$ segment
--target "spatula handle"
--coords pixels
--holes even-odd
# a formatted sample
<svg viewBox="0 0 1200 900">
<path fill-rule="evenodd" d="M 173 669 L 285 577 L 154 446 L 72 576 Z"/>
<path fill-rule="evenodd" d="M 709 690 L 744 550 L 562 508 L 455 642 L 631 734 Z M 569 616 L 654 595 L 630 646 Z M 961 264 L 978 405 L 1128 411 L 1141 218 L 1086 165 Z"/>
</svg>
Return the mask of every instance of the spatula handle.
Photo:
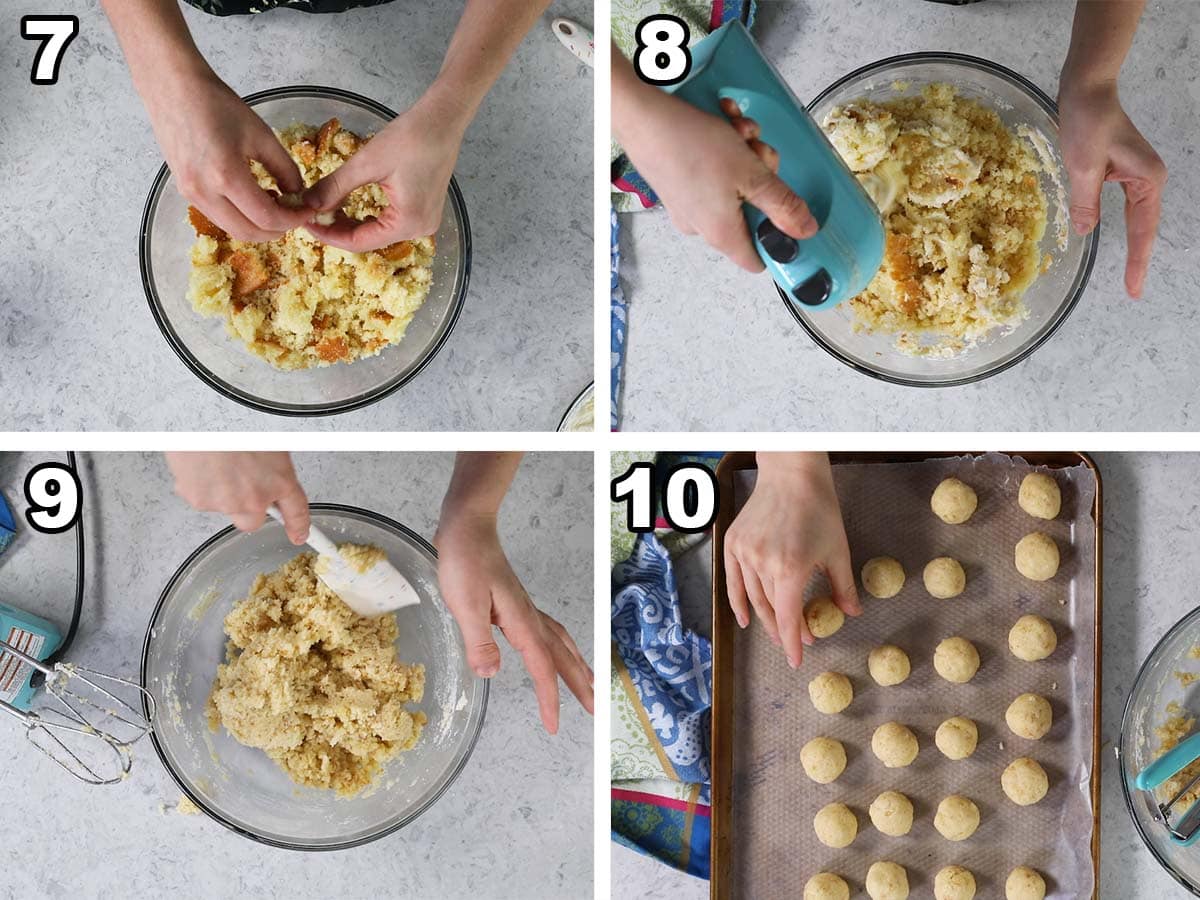
<svg viewBox="0 0 1200 900">
<path fill-rule="evenodd" d="M 338 558 L 338 551 L 336 546 L 324 533 L 319 530 L 315 524 L 310 524 L 309 532 L 306 543 L 321 555 Z M 267 514 L 281 524 L 285 523 L 282 514 L 278 507 L 273 504 L 267 508 Z"/>
</svg>

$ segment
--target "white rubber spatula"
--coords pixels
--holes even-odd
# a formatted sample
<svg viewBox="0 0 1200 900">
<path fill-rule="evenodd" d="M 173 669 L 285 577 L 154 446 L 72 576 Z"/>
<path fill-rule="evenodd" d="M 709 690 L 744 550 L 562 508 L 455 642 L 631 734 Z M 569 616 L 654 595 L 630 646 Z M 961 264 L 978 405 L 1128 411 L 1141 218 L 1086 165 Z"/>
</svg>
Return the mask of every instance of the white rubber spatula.
<svg viewBox="0 0 1200 900">
<path fill-rule="evenodd" d="M 358 615 L 373 617 L 420 603 L 420 597 L 405 577 L 385 558 L 378 561 L 365 572 L 360 572 L 342 557 L 334 543 L 314 525 L 310 525 L 307 544 L 318 552 L 325 564 L 318 567 L 318 578 Z M 273 505 L 266 510 L 270 516 L 282 524 L 282 513 Z"/>
</svg>

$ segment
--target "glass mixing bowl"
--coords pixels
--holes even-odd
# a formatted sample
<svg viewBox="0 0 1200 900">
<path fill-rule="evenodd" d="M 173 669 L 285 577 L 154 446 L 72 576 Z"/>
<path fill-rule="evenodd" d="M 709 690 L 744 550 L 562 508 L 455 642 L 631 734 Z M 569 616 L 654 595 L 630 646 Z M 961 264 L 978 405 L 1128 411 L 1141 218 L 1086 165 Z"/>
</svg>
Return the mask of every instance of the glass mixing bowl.
<svg viewBox="0 0 1200 900">
<path fill-rule="evenodd" d="M 471 263 L 471 238 L 467 213 L 457 183 L 452 179 L 446 198 L 433 267 L 433 284 L 427 300 L 412 320 L 401 343 L 384 349 L 379 355 L 349 363 L 297 371 L 281 371 L 249 352 L 239 340 L 229 337 L 222 319 L 204 317 L 194 311 L 186 297 L 194 232 L 187 221 L 187 205 L 165 164 L 153 183 L 145 209 L 140 240 L 140 259 L 144 287 L 154 318 L 174 351 L 199 378 L 224 395 L 256 410 L 288 416 L 315 416 L 345 412 L 375 402 L 404 385 L 424 368 L 449 337 L 465 302 Z M 375 134 L 396 116 L 389 108 L 361 96 L 334 88 L 297 86 L 267 90 L 244 99 L 272 128 L 283 129 L 298 122 L 317 126 L 336 116 L 344 127 L 361 135 Z"/>
<path fill-rule="evenodd" d="M 1138 832 L 1153 856 L 1177 881 L 1200 897 L 1200 847 L 1184 848 L 1171 840 L 1164 825 L 1152 820 L 1157 811 L 1157 800 L 1152 794 L 1138 789 L 1135 783 L 1138 773 L 1154 760 L 1158 742 L 1153 729 L 1162 724 L 1168 703 L 1176 702 L 1193 714 L 1200 709 L 1200 683 L 1184 688 L 1174 674 L 1177 670 L 1190 668 L 1188 654 L 1200 641 L 1200 609 L 1192 611 L 1168 631 L 1144 662 L 1136 678 L 1127 701 L 1122 722 L 1118 758 L 1122 789 L 1128 811 Z M 1175 810 L 1176 817 L 1186 809 L 1179 805 Z"/>
<path fill-rule="evenodd" d="M 895 349 L 895 335 L 856 333 L 849 304 L 814 312 L 792 302 L 784 292 L 778 291 L 787 308 L 814 340 L 837 359 L 859 371 L 890 382 L 915 386 L 948 386 L 978 381 L 1016 364 L 1048 340 L 1068 316 L 1082 294 L 1093 265 L 1098 239 L 1098 230 L 1083 238 L 1069 228 L 1067 179 L 1058 151 L 1057 107 L 1051 99 L 1027 79 L 990 61 L 960 54 L 923 52 L 882 59 L 848 74 L 821 92 L 807 108 L 819 124 L 833 107 L 861 98 L 879 101 L 917 94 L 928 83 L 946 82 L 955 86 L 961 95 L 993 108 L 1011 131 L 1024 124 L 1042 136 L 1052 159 L 1052 171 L 1042 175 L 1042 187 L 1048 199 L 1048 226 L 1039 249 L 1053 259 L 1050 269 L 1038 277 L 1023 296 L 1030 316 L 1015 326 L 995 329 L 971 348 L 951 358 L 915 357 Z M 1058 248 L 1057 217 L 1068 223 L 1066 249 Z"/>
<path fill-rule="evenodd" d="M 142 655 L 142 682 L 156 700 L 157 712 L 151 737 L 161 760 L 184 794 L 214 820 L 245 836 L 278 847 L 308 850 L 343 849 L 373 840 L 409 824 L 442 795 L 464 767 L 478 739 L 487 704 L 488 682 L 475 677 L 468 665 L 457 627 L 441 599 L 436 580 L 436 554 L 431 546 L 408 528 L 381 515 L 348 506 L 313 504 L 313 521 L 335 541 L 378 545 L 421 596 L 421 605 L 398 610 L 399 634 L 396 645 L 400 660 L 425 664 L 427 681 L 423 701 L 414 707 L 426 713 L 429 721 L 415 747 L 390 760 L 367 789 L 353 798 L 295 784 L 263 751 L 241 745 L 223 729 L 210 731 L 204 709 L 216 671 L 225 654 L 223 620 L 236 601 L 246 597 L 256 575 L 274 570 L 302 551 L 288 541 L 282 527 L 270 521 L 252 535 L 227 527 L 200 546 L 179 568 L 162 593 L 150 621 Z"/>
</svg>

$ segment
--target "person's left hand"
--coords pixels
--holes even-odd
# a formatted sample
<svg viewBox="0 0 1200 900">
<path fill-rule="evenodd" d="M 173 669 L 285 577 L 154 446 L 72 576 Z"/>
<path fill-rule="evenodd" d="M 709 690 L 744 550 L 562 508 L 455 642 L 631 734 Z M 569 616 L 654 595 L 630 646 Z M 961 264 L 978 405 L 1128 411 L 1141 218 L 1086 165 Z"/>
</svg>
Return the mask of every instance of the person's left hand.
<svg viewBox="0 0 1200 900">
<path fill-rule="evenodd" d="M 1141 296 L 1160 217 L 1163 188 L 1167 178 L 1167 169 L 1161 158 L 1128 117 L 1120 104 L 1115 83 L 1085 84 L 1066 79 L 1060 88 L 1060 135 L 1063 157 L 1070 179 L 1070 215 L 1077 234 L 1089 234 L 1099 222 L 1101 189 L 1105 181 L 1119 182 L 1126 196 L 1125 213 L 1127 240 L 1127 261 L 1124 280 L 1127 293 L 1136 299 Z"/>
<path fill-rule="evenodd" d="M 338 219 L 331 225 L 310 224 L 304 227 L 324 243 L 356 254 L 380 249 L 399 241 L 410 240 L 434 234 L 439 228 L 449 185 L 465 133 L 464 115 L 443 101 L 426 96 L 364 144 L 347 162 L 304 193 L 305 204 L 318 213 L 335 213 Z M 358 222 L 339 213 L 346 196 L 360 186 L 379 182 L 390 202 L 379 218 Z"/>
<path fill-rule="evenodd" d="M 847 540 L 827 455 L 816 453 L 758 453 L 758 479 L 750 497 L 729 528 L 724 545 L 727 595 L 736 619 L 743 629 L 749 625 L 751 607 L 773 643 L 782 646 L 793 669 L 802 663 L 804 645 L 814 642 L 804 616 L 804 593 L 815 570 L 827 575 L 834 603 L 849 617 L 861 614 Z"/>
<path fill-rule="evenodd" d="M 433 541 L 438 551 L 438 579 L 445 602 L 460 627 L 470 667 L 481 677 L 490 678 L 498 672 L 501 661 L 500 653 L 491 627 L 498 626 L 508 642 L 522 657 L 533 683 L 543 724 L 550 734 L 557 733 L 559 713 L 559 676 L 587 711 L 594 714 L 592 674 L 574 640 L 560 623 L 535 607 L 507 560 L 497 534 L 495 516 L 463 514 L 449 520 L 444 515 Z"/>
</svg>

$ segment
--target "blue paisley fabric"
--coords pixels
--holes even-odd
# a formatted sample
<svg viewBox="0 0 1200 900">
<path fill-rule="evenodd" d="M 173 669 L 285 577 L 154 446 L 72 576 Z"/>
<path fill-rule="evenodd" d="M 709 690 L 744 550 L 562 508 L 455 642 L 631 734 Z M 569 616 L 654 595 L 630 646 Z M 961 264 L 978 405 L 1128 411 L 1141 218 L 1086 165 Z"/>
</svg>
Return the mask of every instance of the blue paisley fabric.
<svg viewBox="0 0 1200 900">
<path fill-rule="evenodd" d="M 610 427 L 612 431 L 618 431 L 620 420 L 620 403 L 625 350 L 625 340 L 627 317 L 627 307 L 625 297 L 619 281 L 620 260 L 619 239 L 620 229 L 618 217 L 615 209 L 610 209 L 611 259 L 611 352 L 610 356 L 611 388 Z"/>
<path fill-rule="evenodd" d="M 611 636 L 658 738 L 681 781 L 707 784 L 710 778 L 709 749 L 712 665 L 712 644 L 682 626 L 677 584 L 669 553 L 653 532 L 640 535 L 631 558 L 614 566 L 611 618 Z"/>
</svg>

